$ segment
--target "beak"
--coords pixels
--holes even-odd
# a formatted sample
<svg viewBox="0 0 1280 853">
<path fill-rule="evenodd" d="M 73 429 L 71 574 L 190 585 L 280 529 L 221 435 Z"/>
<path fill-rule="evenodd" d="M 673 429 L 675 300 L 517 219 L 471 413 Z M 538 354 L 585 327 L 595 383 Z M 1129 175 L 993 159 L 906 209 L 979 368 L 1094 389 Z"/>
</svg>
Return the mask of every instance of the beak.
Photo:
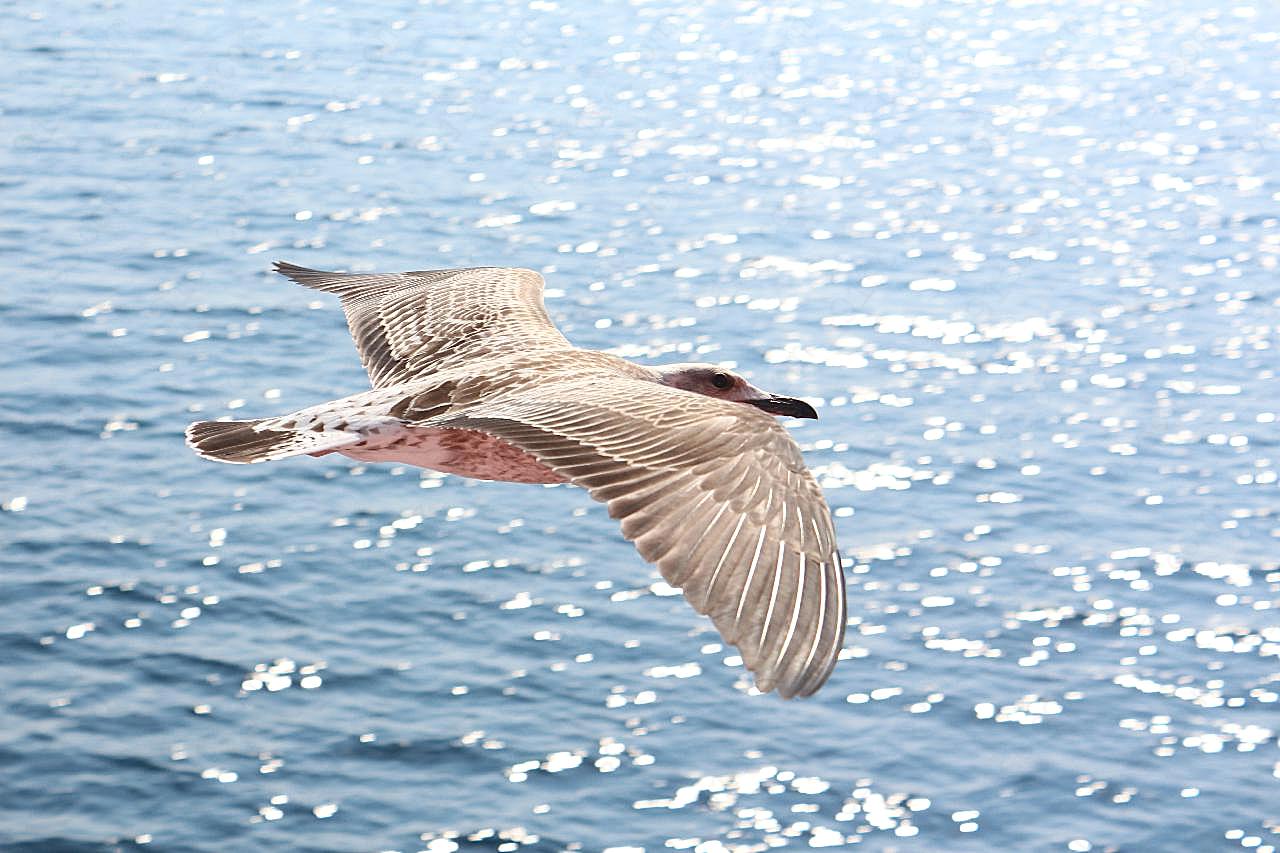
<svg viewBox="0 0 1280 853">
<path fill-rule="evenodd" d="M 787 416 L 801 418 L 817 419 L 818 415 L 811 405 L 799 399 L 780 397 L 769 397 L 761 399 L 747 400 L 745 402 L 773 415 Z"/>
</svg>

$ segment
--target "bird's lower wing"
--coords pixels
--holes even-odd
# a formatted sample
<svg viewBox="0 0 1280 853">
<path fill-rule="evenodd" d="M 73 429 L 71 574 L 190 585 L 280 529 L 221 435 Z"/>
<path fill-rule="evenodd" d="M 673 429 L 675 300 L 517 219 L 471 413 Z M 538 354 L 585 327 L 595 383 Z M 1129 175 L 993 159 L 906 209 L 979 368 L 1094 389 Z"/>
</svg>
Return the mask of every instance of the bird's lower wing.
<svg viewBox="0 0 1280 853">
<path fill-rule="evenodd" d="M 788 433 L 773 418 L 745 407 L 645 382 L 614 379 L 607 383 L 564 383 L 484 405 L 434 424 L 483 430 L 522 449 L 605 504 L 644 558 L 657 565 L 667 582 L 681 588 L 696 611 L 709 615 L 725 640 L 737 646 L 760 691 L 777 690 L 784 698 L 811 695 L 828 679 L 842 646 L 846 619 L 845 583 L 828 506 Z"/>
</svg>

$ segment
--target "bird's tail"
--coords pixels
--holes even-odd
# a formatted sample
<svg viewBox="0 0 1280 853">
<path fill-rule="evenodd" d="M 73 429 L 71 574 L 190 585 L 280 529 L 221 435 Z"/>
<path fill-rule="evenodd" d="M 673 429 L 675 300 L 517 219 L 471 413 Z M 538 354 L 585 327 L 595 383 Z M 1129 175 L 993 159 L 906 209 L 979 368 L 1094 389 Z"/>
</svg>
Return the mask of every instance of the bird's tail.
<svg viewBox="0 0 1280 853">
<path fill-rule="evenodd" d="M 271 418 L 241 421 L 204 421 L 191 424 L 186 431 L 186 443 L 202 457 L 227 463 L 244 464 L 275 460 L 305 454 L 317 454 L 359 442 L 360 436 L 346 432 L 263 428 L 259 426 Z"/>
</svg>

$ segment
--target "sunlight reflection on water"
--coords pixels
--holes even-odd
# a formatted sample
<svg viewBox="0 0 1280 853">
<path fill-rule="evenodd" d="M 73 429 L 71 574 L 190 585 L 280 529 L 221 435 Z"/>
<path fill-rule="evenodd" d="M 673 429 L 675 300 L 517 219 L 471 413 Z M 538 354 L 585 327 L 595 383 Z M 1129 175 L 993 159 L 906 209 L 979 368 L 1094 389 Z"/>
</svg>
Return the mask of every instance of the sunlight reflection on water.
<svg viewBox="0 0 1280 853">
<path fill-rule="evenodd" d="M 1277 336 L 1277 11 L 1261 5 L 846 4 L 537 3 L 378 6 L 14 8 L 5 13 L 19 87 L 8 100 L 2 264 L 16 288 L 0 307 L 14 342 L 2 423 L 15 448 L 0 494 L 9 607 L 0 634 L 7 734 L 0 746 L 0 843 L 57 846 L 327 849 L 759 849 L 790 844 L 907 849 L 1275 849 L 1280 571 L 1276 556 Z M 230 471 L 198 462 L 180 444 L 188 419 L 280 413 L 365 385 L 335 302 L 267 278 L 276 257 L 316 266 L 383 270 L 498 263 L 542 269 L 551 313 L 574 342 L 639 359 L 721 361 L 816 405 L 822 418 L 793 430 L 835 510 L 850 583 L 850 636 L 832 683 L 813 701 L 753 697 L 740 659 L 626 545 L 602 510 L 575 489 L 475 484 L 412 469 L 325 459 Z"/>
</svg>

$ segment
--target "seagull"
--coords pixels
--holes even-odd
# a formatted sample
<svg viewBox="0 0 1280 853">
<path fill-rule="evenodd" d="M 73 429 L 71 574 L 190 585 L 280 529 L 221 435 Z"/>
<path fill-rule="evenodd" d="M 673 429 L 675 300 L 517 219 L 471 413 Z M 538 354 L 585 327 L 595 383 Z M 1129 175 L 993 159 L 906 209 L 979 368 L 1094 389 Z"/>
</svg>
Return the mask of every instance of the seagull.
<svg viewBox="0 0 1280 853">
<path fill-rule="evenodd" d="M 614 355 L 575 347 L 558 331 L 544 308 L 542 275 L 527 269 L 487 267 L 378 274 L 329 273 L 278 261 L 273 269 L 303 286 L 338 296 L 372 389 L 276 417 L 195 422 L 186 429 L 186 443 L 203 458 L 239 464 L 336 453 L 365 462 L 395 462 L 476 479 L 523 483 L 569 483 L 583 488 L 620 521 L 622 534 L 738 650 L 759 691 L 788 698 L 812 695 L 828 680 L 842 648 L 846 622 L 845 580 L 830 511 L 795 442 L 774 416 L 817 418 L 814 408 L 801 400 L 766 393 L 731 371 L 711 364 L 637 365 Z"/>
</svg>

